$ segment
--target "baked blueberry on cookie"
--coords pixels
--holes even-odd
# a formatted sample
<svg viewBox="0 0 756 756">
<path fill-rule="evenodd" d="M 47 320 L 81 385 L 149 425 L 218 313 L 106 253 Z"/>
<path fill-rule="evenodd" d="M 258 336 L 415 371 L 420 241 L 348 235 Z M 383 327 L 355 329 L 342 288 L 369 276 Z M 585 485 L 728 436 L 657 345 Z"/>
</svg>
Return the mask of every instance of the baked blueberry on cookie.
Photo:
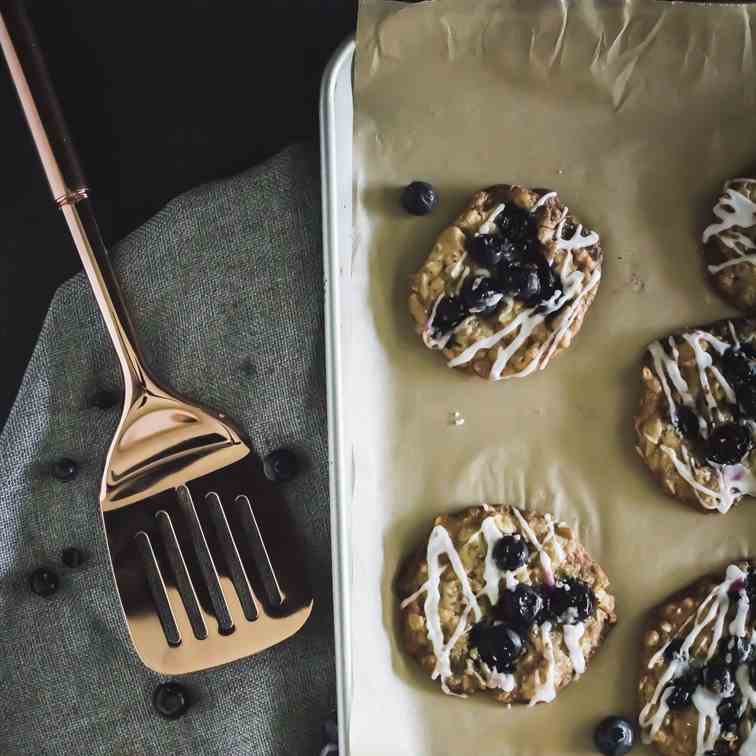
<svg viewBox="0 0 756 756">
<path fill-rule="evenodd" d="M 398 580 L 402 645 L 446 694 L 465 696 L 482 690 L 503 704 L 549 702 L 572 680 L 582 675 L 616 619 L 608 578 L 599 565 L 595 563 L 567 526 L 554 521 L 550 515 L 511 507 L 485 505 L 437 517 L 427 542 L 407 561 Z"/>
<path fill-rule="evenodd" d="M 727 181 L 713 211 L 716 220 L 704 230 L 703 239 L 707 268 L 715 287 L 723 297 L 742 310 L 753 312 L 756 307 L 756 179 L 740 178 Z"/>
<path fill-rule="evenodd" d="M 744 496 L 756 496 L 756 455 L 752 452 L 756 430 L 756 319 L 731 319 L 696 328 L 653 342 L 646 353 L 642 369 L 642 395 L 639 413 L 635 420 L 638 453 L 667 493 L 706 511 L 726 512 Z"/>
<path fill-rule="evenodd" d="M 756 625 L 752 606 L 756 596 L 756 579 L 752 562 L 743 560 L 730 564 L 723 574 L 702 578 L 666 601 L 652 612 L 641 650 L 641 675 L 639 687 L 641 711 L 639 721 L 644 742 L 653 743 L 664 756 L 689 756 L 709 754 L 739 754 L 749 756 L 756 753 Z"/>
<path fill-rule="evenodd" d="M 491 380 L 522 377 L 546 366 L 554 356 L 568 347 L 578 331 L 599 287 L 603 257 L 598 234 L 584 228 L 561 202 L 556 192 L 499 184 L 474 194 L 464 212 L 439 236 L 428 258 L 410 282 L 409 309 L 423 342 L 428 348 L 441 351 L 450 367 L 460 368 Z"/>
</svg>

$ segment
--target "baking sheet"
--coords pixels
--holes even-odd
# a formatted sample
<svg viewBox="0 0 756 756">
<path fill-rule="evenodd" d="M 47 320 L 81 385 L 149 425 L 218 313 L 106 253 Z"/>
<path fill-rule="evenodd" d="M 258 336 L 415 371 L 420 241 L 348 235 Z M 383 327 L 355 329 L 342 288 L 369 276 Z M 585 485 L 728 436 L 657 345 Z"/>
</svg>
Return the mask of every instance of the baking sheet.
<svg viewBox="0 0 756 756">
<path fill-rule="evenodd" d="M 647 342 L 671 330 L 733 314 L 706 285 L 698 240 L 724 179 L 745 174 L 756 161 L 756 84 L 752 32 L 756 13 L 751 7 L 634 2 L 529 0 L 438 0 L 416 4 L 361 0 L 357 42 L 355 150 L 356 204 L 346 411 L 355 471 L 352 507 L 352 644 L 354 679 L 351 725 L 351 754 L 573 754 L 590 752 L 593 726 L 604 714 L 636 712 L 637 654 L 644 614 L 652 605 L 702 573 L 750 550 L 756 533 L 752 500 L 723 516 L 704 515 L 663 496 L 636 456 L 632 420 L 639 396 L 639 363 Z M 607 570 L 618 599 L 619 623 L 585 674 L 549 705 L 504 709 L 481 695 L 465 701 L 443 695 L 398 648 L 393 583 L 400 561 L 429 531 L 433 515 L 483 501 L 512 503 L 551 512 L 576 528 L 584 544 Z M 408 277 L 472 192 L 497 181 L 555 188 L 581 219 L 601 233 L 606 255 L 599 295 L 575 344 L 543 372 L 521 380 L 487 383 L 445 368 L 440 356 L 424 349 L 413 330 L 406 305 Z M 431 217 L 413 218 L 399 210 L 399 189 L 415 177 L 434 182 L 443 199 Z M 463 426 L 448 425 L 452 410 L 465 416 Z"/>
</svg>

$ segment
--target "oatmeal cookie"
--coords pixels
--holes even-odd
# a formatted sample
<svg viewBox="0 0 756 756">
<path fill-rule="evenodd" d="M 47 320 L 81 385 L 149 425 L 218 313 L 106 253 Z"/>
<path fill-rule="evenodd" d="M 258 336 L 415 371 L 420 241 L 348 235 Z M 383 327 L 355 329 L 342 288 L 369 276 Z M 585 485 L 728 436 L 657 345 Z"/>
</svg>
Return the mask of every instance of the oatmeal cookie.
<svg viewBox="0 0 756 756">
<path fill-rule="evenodd" d="M 464 696 L 483 691 L 502 704 L 550 702 L 572 680 L 580 676 L 616 620 L 614 597 L 608 592 L 609 580 L 565 524 L 554 521 L 550 515 L 506 506 L 481 506 L 436 518 L 427 543 L 406 562 L 398 580 L 402 646 L 447 694 Z"/>
<path fill-rule="evenodd" d="M 714 286 L 724 298 L 737 307 L 749 313 L 756 311 L 756 179 L 741 178 L 727 181 L 712 213 L 718 220 L 706 228 L 703 234 L 704 251 L 707 268 Z"/>
<path fill-rule="evenodd" d="M 458 219 L 441 233 L 425 263 L 410 281 L 409 310 L 425 346 L 442 352 L 448 365 L 493 380 L 524 376 L 546 367 L 552 358 L 571 344 L 596 294 L 601 277 L 603 256 L 598 234 L 583 228 L 563 204 L 556 192 L 498 184 L 475 194 Z"/>
<path fill-rule="evenodd" d="M 756 597 L 756 582 L 752 561 L 740 560 L 729 565 L 725 573 L 700 579 L 653 610 L 642 642 L 639 692 L 641 709 L 639 722 L 644 743 L 653 743 L 663 756 L 693 756 L 697 754 L 752 754 L 756 748 L 756 647 L 756 629 L 751 605 Z"/>
<path fill-rule="evenodd" d="M 635 426 L 638 442 L 637 451 L 666 493 L 705 511 L 726 512 L 745 495 L 756 496 L 756 454 L 752 451 L 756 424 L 756 319 L 731 319 L 696 328 L 653 342 L 648 348 L 642 366 L 642 396 Z"/>
</svg>

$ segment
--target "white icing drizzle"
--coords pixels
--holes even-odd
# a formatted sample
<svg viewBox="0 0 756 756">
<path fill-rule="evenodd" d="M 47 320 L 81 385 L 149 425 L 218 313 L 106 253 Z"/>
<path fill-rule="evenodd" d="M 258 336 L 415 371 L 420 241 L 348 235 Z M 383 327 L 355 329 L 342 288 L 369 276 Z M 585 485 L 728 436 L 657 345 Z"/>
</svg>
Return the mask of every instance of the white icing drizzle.
<svg viewBox="0 0 756 756">
<path fill-rule="evenodd" d="M 427 591 L 429 586 L 427 581 L 421 585 L 419 589 L 409 596 L 403 600 L 400 604 L 400 608 L 404 609 L 420 597 L 424 593 Z"/>
<path fill-rule="evenodd" d="M 738 591 L 737 608 L 736 615 L 729 625 L 729 634 L 741 638 L 746 635 L 746 622 L 750 605 L 749 600 L 745 586 Z"/>
<path fill-rule="evenodd" d="M 555 352 L 564 336 L 572 325 L 578 314 L 578 305 L 581 300 L 585 298 L 590 291 L 597 286 L 601 277 L 600 269 L 595 269 L 586 286 L 578 295 L 563 318 L 558 330 L 550 335 L 548 340 L 541 349 L 539 354 L 546 350 L 546 355 L 541 366 L 541 370 L 546 366 Z M 532 364 L 538 364 L 539 359 L 534 359 Z"/>
<path fill-rule="evenodd" d="M 743 255 L 739 254 L 738 256 L 715 265 L 707 265 L 709 272 L 713 273 L 717 273 L 726 268 L 742 263 L 748 263 L 756 266 L 756 254 Z"/>
<path fill-rule="evenodd" d="M 721 731 L 721 725 L 717 709 L 722 700 L 722 696 L 713 693 L 702 686 L 698 686 L 694 692 L 692 698 L 693 704 L 698 711 L 697 742 L 696 756 L 703 756 L 705 752 L 712 749 Z"/>
<path fill-rule="evenodd" d="M 481 661 L 480 664 L 485 676 L 484 683 L 489 689 L 498 689 L 506 692 L 510 692 L 514 689 L 516 682 L 514 675 L 507 673 L 501 673 L 488 667 L 488 665 Z"/>
<path fill-rule="evenodd" d="M 433 323 L 440 302 L 446 295 L 442 292 L 435 301 L 432 307 L 430 315 L 423 330 L 421 335 L 424 343 L 429 349 L 440 350 L 445 348 L 451 337 L 453 331 L 450 331 L 438 338 L 433 337 Z"/>
<path fill-rule="evenodd" d="M 733 321 L 728 321 L 728 325 L 733 342 L 735 348 L 740 350 L 741 345 L 740 341 L 738 337 L 737 332 L 732 322 Z"/>
<path fill-rule="evenodd" d="M 431 313 L 421 334 L 424 343 L 429 349 L 440 350 L 444 349 L 453 335 L 464 326 L 472 315 L 467 316 L 456 326 L 449 331 L 443 334 L 439 338 L 434 337 L 433 322 L 440 302 L 444 297 L 446 293 L 442 293 L 435 301 L 432 308 Z M 467 267 L 464 274 L 460 280 L 460 286 L 468 271 Z"/>
<path fill-rule="evenodd" d="M 690 345 L 694 352 L 700 382 L 705 398 L 710 417 L 712 417 L 712 411 L 717 405 L 716 401 L 711 390 L 706 370 L 712 366 L 713 362 L 711 354 L 702 348 L 697 333 L 687 333 L 683 335 L 683 339 Z"/>
<path fill-rule="evenodd" d="M 542 680 L 540 671 L 536 671 L 535 675 L 536 679 L 536 685 L 534 695 L 528 706 L 533 706 L 540 702 L 550 702 L 554 700 L 556 696 L 555 681 L 555 662 L 553 645 L 551 637 L 551 622 L 545 622 L 541 627 L 541 636 L 544 654 L 547 664 L 546 672 Z"/>
<path fill-rule="evenodd" d="M 465 250 L 460 257 L 451 270 L 449 274 L 452 279 L 456 279 L 462 271 L 464 261 L 467 255 Z"/>
<path fill-rule="evenodd" d="M 648 349 L 652 357 L 656 374 L 659 379 L 668 404 L 668 412 L 673 423 L 677 424 L 677 416 L 676 407 L 667 378 L 668 374 L 684 403 L 689 407 L 692 403 L 692 397 L 689 392 L 687 383 L 681 375 L 677 361 L 670 358 L 666 353 L 659 341 L 655 341 L 649 345 Z"/>
<path fill-rule="evenodd" d="M 565 553 L 563 548 L 556 537 L 555 524 L 550 514 L 546 512 L 545 517 L 549 526 L 549 531 L 543 543 L 553 543 L 555 557 L 559 563 L 565 560 Z"/>
<path fill-rule="evenodd" d="M 709 272 L 716 273 L 730 266 L 745 262 L 756 265 L 756 255 L 746 253 L 746 251 L 756 249 L 756 243 L 746 235 L 737 229 L 748 229 L 756 225 L 756 205 L 738 190 L 733 188 L 735 183 L 743 183 L 750 185 L 756 183 L 753 179 L 736 179 L 726 182 L 713 212 L 720 222 L 709 225 L 703 233 L 703 242 L 708 243 L 713 236 L 717 236 L 727 248 L 736 253 L 735 257 L 717 265 L 708 266 Z"/>
<path fill-rule="evenodd" d="M 703 232 L 703 242 L 707 243 L 713 235 L 720 235 L 724 232 L 734 227 L 747 229 L 756 225 L 756 205 L 739 191 L 732 188 L 735 183 L 742 183 L 751 184 L 755 183 L 753 179 L 734 179 L 725 183 L 723 191 L 712 213 L 721 221 L 710 225 Z"/>
<path fill-rule="evenodd" d="M 660 728 L 668 710 L 666 699 L 673 689 L 666 686 L 688 669 L 688 661 L 692 649 L 704 629 L 713 623 L 712 636 L 707 649 L 706 662 L 710 661 L 716 652 L 722 636 L 730 604 L 730 591 L 734 583 L 745 580 L 747 574 L 733 564 L 727 568 L 724 580 L 712 589 L 702 602 L 696 612 L 692 627 L 688 630 L 677 655 L 668 662 L 649 701 L 640 712 L 639 720 L 644 743 L 650 743 Z M 719 718 L 716 710 L 721 698 L 698 685 L 693 695 L 693 702 L 699 713 L 697 736 L 697 756 L 712 748 L 721 730 Z M 647 667 L 651 669 L 664 661 L 664 652 L 669 642 L 651 657 Z M 737 616 L 728 629 L 740 630 L 741 623 Z"/>
<path fill-rule="evenodd" d="M 583 623 L 578 623 L 574 625 L 563 625 L 563 632 L 565 644 L 568 650 L 570 659 L 576 676 L 582 675 L 586 669 L 586 664 L 580 641 L 585 631 L 585 627 Z"/>
<path fill-rule="evenodd" d="M 488 234 L 492 234 L 497 230 L 494 222 L 497 216 L 504 210 L 505 206 L 504 204 L 498 204 L 487 217 L 485 221 L 479 226 L 478 234 L 484 235 Z"/>
<path fill-rule="evenodd" d="M 584 233 L 585 230 L 582 224 L 578 225 L 570 239 L 564 239 L 562 235 L 566 224 L 567 218 L 568 208 L 564 207 L 556 232 L 556 241 L 559 248 L 567 250 L 572 250 L 584 248 L 592 246 L 598 243 L 600 236 L 594 231 L 590 231 Z"/>
<path fill-rule="evenodd" d="M 541 197 L 539 199 L 533 207 L 530 212 L 533 213 L 548 202 L 551 199 L 557 197 L 557 191 L 553 191 L 545 194 Z"/>
<path fill-rule="evenodd" d="M 481 524 L 481 533 L 485 540 L 487 549 L 484 564 L 484 584 L 482 592 L 488 597 L 491 606 L 495 606 L 498 602 L 499 598 L 499 588 L 501 573 L 493 558 L 493 551 L 495 543 L 501 538 L 502 532 L 498 526 L 493 515 L 484 519 Z"/>
<path fill-rule="evenodd" d="M 431 642 L 436 660 L 436 665 L 431 679 L 441 678 L 442 689 L 447 693 L 451 694 L 446 684 L 446 680 L 451 674 L 450 652 L 466 630 L 468 616 L 471 610 L 477 623 L 482 615 L 479 605 L 470 585 L 464 566 L 447 530 L 442 525 L 436 525 L 430 535 L 427 550 L 427 562 L 428 568 L 427 593 L 424 605 L 428 638 Z M 444 643 L 443 630 L 440 619 L 439 608 L 441 598 L 440 585 L 442 570 L 440 559 L 442 555 L 446 556 L 460 584 L 466 603 L 466 607 L 448 643 Z"/>
<path fill-rule="evenodd" d="M 550 557 L 525 519 L 517 508 L 513 507 L 512 509 L 519 523 L 521 528 L 533 546 L 537 549 L 544 574 L 544 582 L 548 585 L 553 586 L 555 581 L 552 562 Z M 554 535 L 554 524 L 549 516 L 546 519 L 550 529 L 550 537 L 556 542 Z"/>
<path fill-rule="evenodd" d="M 639 724 L 642 730 L 642 739 L 645 744 L 650 744 L 658 731 L 668 711 L 668 707 L 666 702 L 673 689 L 665 687 L 674 677 L 680 662 L 672 661 L 662 675 L 651 699 L 643 708 L 639 716 Z M 652 715 L 655 706 L 657 708 Z"/>
</svg>

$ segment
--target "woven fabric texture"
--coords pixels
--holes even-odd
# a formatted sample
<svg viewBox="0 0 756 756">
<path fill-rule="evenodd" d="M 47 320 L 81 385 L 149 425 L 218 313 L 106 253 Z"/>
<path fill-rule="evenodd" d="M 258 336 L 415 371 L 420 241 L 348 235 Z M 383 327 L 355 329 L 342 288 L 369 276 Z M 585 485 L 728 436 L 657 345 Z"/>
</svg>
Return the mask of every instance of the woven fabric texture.
<svg viewBox="0 0 756 756">
<path fill-rule="evenodd" d="M 180 678 L 193 703 L 188 712 L 175 722 L 159 718 L 152 709 L 152 690 L 165 679 L 144 668 L 131 647 L 112 580 L 98 506 L 98 492 L 104 457 L 119 416 L 119 405 L 105 411 L 91 405 L 97 390 L 120 390 L 121 380 L 117 363 L 83 273 L 65 284 L 55 295 L 15 405 L 0 439 L 0 751 L 4 756 L 135 755 L 306 755 L 320 751 L 320 725 L 335 708 L 329 531 L 319 184 L 317 154 L 312 146 L 294 146 L 257 169 L 183 194 L 114 248 L 113 260 L 148 363 L 163 382 L 185 395 L 223 410 L 236 420 L 262 455 L 282 445 L 294 449 L 304 461 L 304 471 L 282 489 L 303 536 L 316 605 L 310 620 L 296 637 L 247 660 Z M 56 594 L 44 599 L 29 591 L 29 574 L 42 565 L 55 570 L 61 583 Z M 51 467 L 60 457 L 75 460 L 79 474 L 65 483 L 51 475 Z M 63 566 L 61 550 L 73 546 L 84 550 L 88 560 L 76 570 Z M 75 254 L 66 248 L 30 251 L 43 266 L 46 254 Z"/>
</svg>

